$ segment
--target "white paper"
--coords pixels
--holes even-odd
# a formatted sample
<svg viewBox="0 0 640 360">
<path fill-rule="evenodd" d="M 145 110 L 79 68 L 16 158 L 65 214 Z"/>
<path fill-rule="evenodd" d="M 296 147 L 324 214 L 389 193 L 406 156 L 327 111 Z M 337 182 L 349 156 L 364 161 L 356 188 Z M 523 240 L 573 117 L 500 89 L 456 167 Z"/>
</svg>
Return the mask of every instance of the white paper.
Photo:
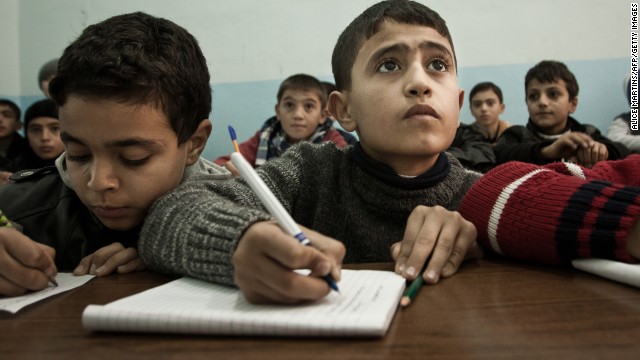
<svg viewBox="0 0 640 360">
<path fill-rule="evenodd" d="M 588 259 L 577 259 L 572 261 L 573 266 L 578 269 L 612 280 L 627 284 L 636 287 L 640 287 L 640 264 L 630 264 L 611 260 L 594 258 Z"/>
<path fill-rule="evenodd" d="M 326 297 L 316 302 L 294 305 L 257 305 L 249 303 L 238 289 L 217 285 L 186 277 L 103 306 L 90 304 L 83 313 L 83 325 L 88 330 L 150 332 L 208 334 L 312 336 L 383 336 L 387 329 L 396 310 L 406 282 L 404 278 L 392 272 L 364 270 L 343 270 L 339 285 L 341 293 L 332 292 Z"/>
<path fill-rule="evenodd" d="M 0 296 L 0 311 L 6 311 L 11 313 L 15 313 L 24 307 L 31 304 L 51 296 L 73 289 L 82 285 L 92 279 L 94 275 L 75 276 L 71 273 L 58 273 L 56 279 L 58 286 L 49 283 L 48 287 L 42 290 L 36 292 L 28 293 L 24 295 L 12 297 L 4 297 Z"/>
</svg>

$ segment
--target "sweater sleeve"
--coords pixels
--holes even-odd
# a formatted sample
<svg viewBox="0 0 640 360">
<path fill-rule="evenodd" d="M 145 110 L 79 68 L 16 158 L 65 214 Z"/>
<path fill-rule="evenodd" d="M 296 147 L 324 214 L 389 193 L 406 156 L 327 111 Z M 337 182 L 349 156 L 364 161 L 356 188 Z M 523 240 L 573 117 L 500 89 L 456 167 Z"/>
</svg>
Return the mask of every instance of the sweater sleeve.
<svg viewBox="0 0 640 360">
<path fill-rule="evenodd" d="M 519 161 L 541 165 L 552 161 L 553 160 L 544 159 L 541 154 L 544 147 L 552 143 L 551 139 L 541 141 L 534 138 L 526 127 L 517 125 L 506 129 L 495 144 L 494 149 L 496 160 L 496 164 L 502 164 L 511 161 Z"/>
<path fill-rule="evenodd" d="M 146 218 L 141 232 L 138 250 L 141 258 L 150 269 L 162 272 L 190 276 L 212 282 L 234 286 L 232 256 L 242 235 L 247 228 L 258 221 L 266 221 L 272 218 L 256 195 L 241 177 L 225 180 L 213 179 L 205 174 L 193 177 L 159 199 L 152 206 Z M 301 163 L 303 159 L 298 147 L 292 147 L 283 156 L 268 162 L 256 170 L 288 212 L 292 212 L 293 204 L 301 191 L 307 190 L 300 179 L 305 171 Z M 313 164 L 312 160 L 306 162 Z"/>
<path fill-rule="evenodd" d="M 590 170 L 573 164 L 557 163 L 545 166 L 515 162 L 508 163 L 495 168 L 477 181 L 462 201 L 459 212 L 476 226 L 480 243 L 491 251 L 520 260 L 549 264 L 565 264 L 576 258 L 600 257 L 627 262 L 636 262 L 628 253 L 626 239 L 632 226 L 640 214 L 640 156 L 632 156 L 624 160 L 602 162 Z"/>
<path fill-rule="evenodd" d="M 226 285 L 234 285 L 233 274 L 232 255 L 244 230 L 255 222 L 270 219 L 269 214 L 263 209 L 258 200 L 240 178 L 229 180 L 213 180 L 200 177 L 196 177 L 158 199 L 150 209 L 141 231 L 138 250 L 141 258 L 150 269 L 162 272 L 189 276 Z"/>
</svg>

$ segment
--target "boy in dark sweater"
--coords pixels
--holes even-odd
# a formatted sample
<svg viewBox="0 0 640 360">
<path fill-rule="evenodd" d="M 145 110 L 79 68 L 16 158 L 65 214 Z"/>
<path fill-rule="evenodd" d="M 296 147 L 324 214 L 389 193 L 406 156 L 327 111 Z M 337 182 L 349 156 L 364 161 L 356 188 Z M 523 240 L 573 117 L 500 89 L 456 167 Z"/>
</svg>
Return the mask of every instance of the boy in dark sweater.
<svg viewBox="0 0 640 360">
<path fill-rule="evenodd" d="M 438 14 L 425 6 L 412 1 L 392 0 L 373 5 L 354 20 L 340 36 L 333 52 L 332 63 L 337 90 L 329 97 L 329 109 L 346 131 L 356 131 L 361 141 L 354 146 L 339 150 L 334 144 L 319 145 L 302 143 L 291 148 L 280 157 L 261 166 L 258 173 L 313 242 L 313 247 L 305 247 L 275 224 L 259 199 L 241 178 L 221 182 L 200 180 L 187 182 L 154 204 L 144 225 L 139 246 L 141 256 L 150 268 L 186 275 L 239 287 L 249 301 L 290 303 L 321 298 L 331 290 L 321 276 L 330 274 L 338 280 L 341 263 L 396 261 L 396 271 L 408 279 L 414 279 L 428 260 L 424 280 L 432 284 L 455 273 L 465 258 L 480 256 L 474 226 L 455 212 L 463 196 L 480 174 L 463 168 L 455 158 L 445 153 L 455 136 L 464 93 L 458 86 L 455 52 L 447 26 Z M 309 268 L 314 276 L 303 276 L 293 270 Z"/>
</svg>

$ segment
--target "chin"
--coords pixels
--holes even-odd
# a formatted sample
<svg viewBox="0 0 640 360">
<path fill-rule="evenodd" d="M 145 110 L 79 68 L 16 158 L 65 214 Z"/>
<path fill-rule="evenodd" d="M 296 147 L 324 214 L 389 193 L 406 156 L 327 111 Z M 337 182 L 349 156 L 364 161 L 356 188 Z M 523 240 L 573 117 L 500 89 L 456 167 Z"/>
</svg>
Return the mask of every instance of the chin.
<svg viewBox="0 0 640 360">
<path fill-rule="evenodd" d="M 131 230 L 138 226 L 140 222 L 136 222 L 131 219 L 116 220 L 110 219 L 99 219 L 103 225 L 111 230 L 118 231 L 122 231 L 122 232 Z"/>
</svg>

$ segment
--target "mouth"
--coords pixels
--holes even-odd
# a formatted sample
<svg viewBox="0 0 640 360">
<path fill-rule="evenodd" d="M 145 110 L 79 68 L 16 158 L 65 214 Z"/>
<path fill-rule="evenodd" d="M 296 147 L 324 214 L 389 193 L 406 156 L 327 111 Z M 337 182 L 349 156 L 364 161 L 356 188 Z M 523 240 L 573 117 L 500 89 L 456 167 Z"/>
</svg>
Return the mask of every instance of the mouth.
<svg viewBox="0 0 640 360">
<path fill-rule="evenodd" d="M 91 208 L 95 215 L 103 219 L 116 219 L 124 217 L 128 215 L 128 208 L 124 207 L 100 206 L 93 206 Z"/>
<path fill-rule="evenodd" d="M 410 108 L 405 114 L 404 118 L 410 118 L 425 119 L 432 118 L 439 119 L 439 115 L 431 106 L 423 104 L 419 104 L 421 105 L 416 105 Z"/>
</svg>

